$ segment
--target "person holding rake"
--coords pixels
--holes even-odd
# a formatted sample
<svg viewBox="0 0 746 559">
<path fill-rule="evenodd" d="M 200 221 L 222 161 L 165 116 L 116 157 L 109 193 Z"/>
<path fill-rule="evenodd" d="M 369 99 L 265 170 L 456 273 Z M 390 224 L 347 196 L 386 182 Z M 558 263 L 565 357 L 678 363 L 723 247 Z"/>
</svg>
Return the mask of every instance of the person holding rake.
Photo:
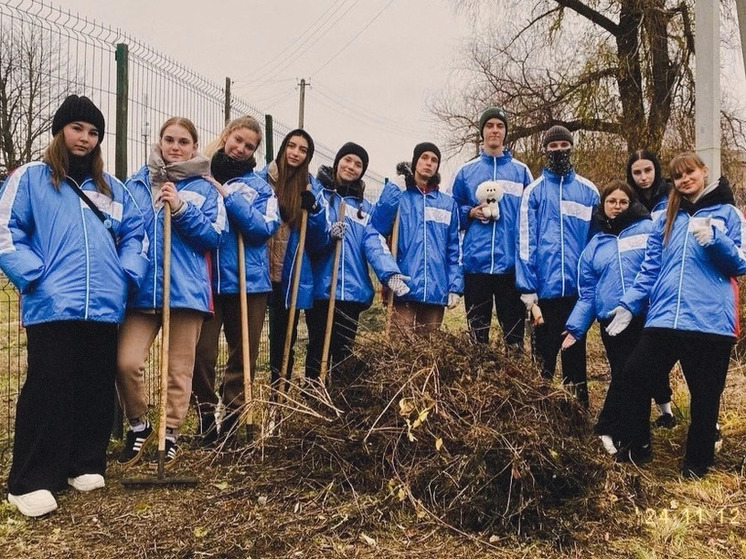
<svg viewBox="0 0 746 559">
<path fill-rule="evenodd" d="M 359 315 L 372 304 L 374 292 L 368 269 L 369 263 L 379 279 L 401 297 L 410 291 L 389 250 L 385 240 L 369 223 L 374 206 L 363 197 L 365 184 L 362 179 L 368 166 L 369 158 L 367 151 L 357 143 L 349 142 L 341 147 L 335 157 L 333 167 L 322 166 L 316 176 L 323 187 L 323 194 L 327 202 L 329 219 L 333 228 L 344 228 L 344 235 L 326 253 L 313 259 L 314 291 L 313 307 L 306 311 L 306 320 L 315 327 L 309 329 L 305 376 L 307 380 L 318 380 L 328 358 L 335 366 L 350 355 L 351 347 L 357 333 Z M 331 325 L 328 320 L 330 305 L 334 305 Z M 329 355 L 324 355 L 325 340 Z"/>
<path fill-rule="evenodd" d="M 119 336 L 117 387 L 121 404 L 130 427 L 117 461 L 125 467 L 139 463 L 146 445 L 157 435 L 147 418 L 148 402 L 144 374 L 149 351 L 162 326 L 164 274 L 163 249 L 165 211 L 169 212 L 172 228 L 170 282 L 170 340 L 168 366 L 167 396 L 165 415 L 166 426 L 165 445 L 165 467 L 173 466 L 179 452 L 177 441 L 179 429 L 188 411 L 197 342 L 203 323 L 213 312 L 208 253 L 218 247 L 226 218 L 222 198 L 214 186 L 203 177 L 209 173 L 209 159 L 198 152 L 198 136 L 194 125 L 188 118 L 172 117 L 161 126 L 158 142 L 152 146 L 148 163 L 126 181 L 144 216 L 149 242 L 149 268 L 140 289 L 131 291 L 126 315 Z"/>
</svg>

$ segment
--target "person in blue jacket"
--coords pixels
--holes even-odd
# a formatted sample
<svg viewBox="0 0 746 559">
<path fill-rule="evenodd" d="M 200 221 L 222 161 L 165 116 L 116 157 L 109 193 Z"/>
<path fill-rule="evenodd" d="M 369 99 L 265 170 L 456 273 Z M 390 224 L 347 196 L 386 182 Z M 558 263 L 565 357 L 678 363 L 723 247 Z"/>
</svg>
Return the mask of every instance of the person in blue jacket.
<svg viewBox="0 0 746 559">
<path fill-rule="evenodd" d="M 634 189 L 640 202 L 647 208 L 654 220 L 665 213 L 669 194 L 672 187 L 670 181 L 663 176 L 658 158 L 653 153 L 646 149 L 640 149 L 633 152 L 628 159 L 626 170 L 627 184 Z M 670 386 L 669 371 L 659 377 L 652 379 L 652 394 L 660 413 L 654 423 L 655 427 L 673 428 L 677 422 L 671 407 L 672 390 Z"/>
<path fill-rule="evenodd" d="M 196 347 L 203 322 L 213 314 L 212 294 L 210 286 L 209 252 L 218 247 L 226 219 L 222 198 L 212 184 L 203 177 L 209 173 L 209 159 L 198 152 L 198 136 L 194 125 L 188 118 L 172 117 L 161 126 L 158 142 L 153 145 L 147 164 L 126 181 L 144 217 L 148 237 L 150 266 L 140 288 L 130 292 L 125 320 L 120 331 L 119 345 L 117 387 L 122 408 L 130 426 L 117 462 L 125 466 L 131 466 L 139 461 L 148 442 L 155 437 L 155 432 L 147 418 L 148 400 L 144 375 L 149 351 L 162 325 L 163 287 L 163 220 L 165 211 L 171 211 L 170 332 L 166 420 L 166 466 L 171 467 L 178 456 L 177 435 L 189 408 Z"/>
<path fill-rule="evenodd" d="M 595 427 L 596 434 L 600 436 L 605 448 L 612 454 L 617 450 L 613 443 L 618 439 L 612 431 L 613 418 L 624 411 L 626 395 L 620 388 L 624 365 L 638 342 L 644 323 L 644 316 L 637 317 L 621 335 L 614 337 L 609 336 L 604 329 L 609 323 L 608 315 L 632 284 L 641 267 L 648 237 L 654 226 L 648 210 L 639 202 L 633 189 L 623 180 L 614 180 L 603 190 L 600 203 L 594 213 L 595 228 L 597 232 L 582 252 L 578 266 L 578 287 L 579 297 L 564 327 L 567 333 L 562 344 L 562 349 L 566 350 L 586 334 L 594 320 L 598 320 L 601 326 L 601 336 L 611 370 L 611 380 L 604 404 Z"/>
<path fill-rule="evenodd" d="M 616 420 L 621 446 L 614 459 L 618 461 L 648 462 L 652 458 L 649 417 L 650 378 L 679 362 L 690 392 L 690 423 L 681 473 L 684 478 L 702 478 L 713 463 L 720 399 L 725 383 L 732 347 L 736 340 L 738 325 L 738 301 L 736 276 L 746 273 L 746 258 L 743 252 L 743 233 L 746 229 L 745 217 L 735 208 L 732 189 L 725 177 L 708 184 L 706 167 L 698 155 L 690 152 L 677 155 L 670 163 L 670 172 L 674 185 L 664 219 L 658 219 L 649 238 L 642 267 L 633 285 L 609 315 L 612 319 L 606 330 L 610 336 L 619 335 L 649 305 L 642 335 L 624 370 L 627 413 Z"/>
<path fill-rule="evenodd" d="M 277 390 L 287 388 L 293 368 L 299 310 L 311 308 L 313 301 L 313 276 L 310 255 L 323 253 L 332 240 L 321 185 L 309 172 L 309 165 L 314 153 L 314 142 L 309 133 L 302 129 L 294 129 L 287 134 L 281 144 L 275 159 L 257 174 L 272 186 L 277 197 L 281 223 L 274 236 L 268 241 L 270 278 L 272 286 L 269 308 L 270 365 L 272 386 Z M 292 319 L 291 349 L 286 369 L 281 375 L 292 295 L 292 281 L 299 244 L 302 211 L 308 215 L 305 244 L 302 255 L 295 313 Z M 345 233 L 339 228 L 339 235 Z M 281 376 L 286 383 L 280 383 Z"/>
<path fill-rule="evenodd" d="M 518 213 L 524 188 L 534 180 L 526 165 L 514 159 L 504 145 L 508 130 L 508 118 L 502 108 L 490 107 L 482 113 L 479 123 L 480 136 L 483 140 L 482 151 L 476 158 L 462 165 L 456 174 L 452 187 L 452 194 L 459 207 L 461 228 L 464 232 L 462 243 L 462 260 L 464 275 L 464 299 L 469 330 L 476 341 L 488 344 L 493 305 L 501 328 L 504 342 L 509 347 L 522 350 L 523 344 L 525 309 L 515 284 L 515 259 Z M 477 199 L 477 190 L 482 184 L 492 182 L 499 186 L 498 214 L 486 216 L 487 202 Z"/>
<path fill-rule="evenodd" d="M 238 234 L 243 237 L 247 297 L 250 370 L 254 373 L 267 306 L 268 295 L 271 291 L 267 242 L 279 227 L 280 221 L 276 197 L 270 185 L 253 171 L 256 165 L 255 153 L 262 140 L 262 128 L 252 116 L 242 116 L 231 121 L 216 140 L 203 150 L 210 159 L 211 180 L 223 198 L 228 222 L 219 246 L 211 251 L 211 272 L 214 312 L 212 318 L 204 323 L 197 345 L 192 391 L 199 415 L 199 433 L 202 445 L 209 446 L 217 442 L 216 407 L 219 401 L 215 391 L 216 366 L 221 328 L 224 332 L 228 348 L 228 354 L 219 397 L 224 407 L 219 436 L 224 441 L 235 441 L 238 411 L 244 404 L 244 385 L 242 343 L 242 327 L 239 295 Z"/>
<path fill-rule="evenodd" d="M 539 313 L 543 318 L 543 324 L 538 324 L 534 330 L 533 352 L 541 367 L 541 375 L 550 380 L 553 376 L 566 322 L 577 300 L 577 267 L 580 255 L 588 240 L 593 209 L 599 202 L 598 190 L 591 181 L 575 173 L 571 160 L 573 137 L 567 128 L 557 125 L 548 130 L 542 140 L 547 162 L 541 176 L 525 189 L 521 202 L 518 227 L 518 251 L 516 263 L 516 282 L 526 308 L 535 316 Z M 584 335 L 561 355 L 563 383 L 572 387 L 581 403 L 588 406 L 586 362 L 586 343 Z"/>
<path fill-rule="evenodd" d="M 114 407 L 118 325 L 124 316 L 127 291 L 137 288 L 147 268 L 143 221 L 133 196 L 119 180 L 104 172 L 101 145 L 105 130 L 104 114 L 85 96 L 69 95 L 60 106 L 52 119 L 52 141 L 44 153 L 43 162 L 28 163 L 15 170 L 0 189 L 0 267 L 21 294 L 21 319 L 26 331 L 27 374 L 17 402 L 12 463 L 8 481 L 8 501 L 29 517 L 41 516 L 58 508 L 53 494 L 69 486 L 84 492 L 105 486 L 106 451 L 114 415 Z"/>
<path fill-rule="evenodd" d="M 397 167 L 400 172 L 393 181 L 387 181 L 376 205 L 370 224 L 385 237 L 392 233 L 397 212 L 399 216 L 396 260 L 402 274 L 409 278 L 406 283 L 410 290 L 406 295 L 394 298 L 393 323 L 405 331 L 415 330 L 426 332 L 439 329 L 443 319 L 445 307 L 455 308 L 463 292 L 463 275 L 459 257 L 459 226 L 458 207 L 453 198 L 439 190 L 440 177 L 438 173 L 441 155 L 437 146 L 429 141 L 415 145 L 411 166 L 402 163 Z"/>
<path fill-rule="evenodd" d="M 349 142 L 342 146 L 335 156 L 333 167 L 321 166 L 318 171 L 317 178 L 322 186 L 328 209 L 328 218 L 334 228 L 342 224 L 345 229 L 343 238 L 338 241 L 340 250 L 333 320 L 329 350 L 329 364 L 339 364 L 350 355 L 350 350 L 357 333 L 359 317 L 362 311 L 370 307 L 374 296 L 374 290 L 369 273 L 369 263 L 379 280 L 400 296 L 405 295 L 409 289 L 392 256 L 384 238 L 373 228 L 368 226 L 373 208 L 372 204 L 364 198 L 365 183 L 362 179 L 368 166 L 369 158 L 367 151 L 357 143 Z M 328 252 L 313 259 L 314 293 L 313 307 L 306 310 L 306 320 L 310 326 L 306 360 L 306 379 L 315 380 L 319 378 L 330 297 L 332 269 L 334 260 L 334 245 L 330 245 Z M 344 215 L 340 215 L 340 205 L 343 200 L 345 204 Z"/>
</svg>

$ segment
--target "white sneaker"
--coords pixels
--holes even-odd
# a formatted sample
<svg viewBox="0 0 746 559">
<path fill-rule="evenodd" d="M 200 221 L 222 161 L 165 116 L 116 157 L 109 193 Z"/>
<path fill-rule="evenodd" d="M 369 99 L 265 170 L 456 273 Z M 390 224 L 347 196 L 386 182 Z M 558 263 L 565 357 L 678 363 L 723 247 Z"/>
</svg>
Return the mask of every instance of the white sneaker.
<svg viewBox="0 0 746 559">
<path fill-rule="evenodd" d="M 68 484 L 78 491 L 86 492 L 105 487 L 105 481 L 103 476 L 99 474 L 83 474 L 73 478 L 68 478 Z"/>
<path fill-rule="evenodd" d="M 57 509 L 57 503 L 51 492 L 44 489 L 42 489 L 19 495 L 8 494 L 8 502 L 16 506 L 21 514 L 30 517 L 38 517 L 49 513 Z"/>
<path fill-rule="evenodd" d="M 616 454 L 617 450 L 618 450 L 614 444 L 612 438 L 608 435 L 601 435 L 599 437 L 602 443 L 604 448 L 608 454 L 612 455 Z"/>
</svg>

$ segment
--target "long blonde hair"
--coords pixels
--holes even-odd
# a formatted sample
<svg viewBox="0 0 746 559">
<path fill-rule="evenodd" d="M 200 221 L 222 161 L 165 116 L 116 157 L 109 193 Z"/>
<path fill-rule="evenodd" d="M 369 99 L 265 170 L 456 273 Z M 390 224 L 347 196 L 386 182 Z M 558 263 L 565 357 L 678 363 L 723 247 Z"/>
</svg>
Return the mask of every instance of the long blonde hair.
<svg viewBox="0 0 746 559">
<path fill-rule="evenodd" d="M 258 121 L 253 116 L 245 115 L 232 120 L 226 126 L 219 136 L 210 142 L 203 150 L 204 155 L 210 158 L 219 150 L 225 147 L 225 143 L 232 132 L 238 129 L 246 128 L 258 134 L 259 141 L 256 147 L 259 147 L 263 138 L 263 131 Z"/>
<path fill-rule="evenodd" d="M 663 241 L 665 245 L 669 238 L 675 218 L 678 213 L 680 207 L 682 195 L 675 187 L 675 180 L 680 177 L 685 173 L 698 168 L 703 169 L 707 168 L 704 162 L 695 152 L 685 152 L 675 156 L 671 161 L 669 167 L 670 179 L 674 181 L 674 186 L 669 194 Z"/>
<path fill-rule="evenodd" d="M 69 169 L 69 151 L 65 142 L 63 129 L 55 135 L 43 154 L 43 160 L 50 167 L 52 176 L 52 183 L 55 189 L 59 189 L 59 185 L 64 179 Z M 100 142 L 92 149 L 91 176 L 97 191 L 111 197 L 111 190 L 104 177 L 103 170 L 104 165 L 100 146 Z"/>
</svg>

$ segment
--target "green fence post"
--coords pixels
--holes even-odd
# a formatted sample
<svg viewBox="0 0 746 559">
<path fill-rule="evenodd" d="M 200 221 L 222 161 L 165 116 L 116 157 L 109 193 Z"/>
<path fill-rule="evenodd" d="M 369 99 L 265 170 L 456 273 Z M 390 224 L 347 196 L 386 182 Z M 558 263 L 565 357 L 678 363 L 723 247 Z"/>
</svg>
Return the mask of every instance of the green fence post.
<svg viewBox="0 0 746 559">
<path fill-rule="evenodd" d="M 229 123 L 231 119 L 231 81 L 230 77 L 225 77 L 225 99 L 224 112 L 225 126 Z"/>
<path fill-rule="evenodd" d="M 265 152 L 265 160 L 268 165 L 274 158 L 273 135 L 273 117 L 269 114 L 265 114 L 265 143 L 266 147 Z"/>
<path fill-rule="evenodd" d="M 120 42 L 116 47 L 115 58 L 117 71 L 116 96 L 116 118 L 115 141 L 115 174 L 119 180 L 124 181 L 128 175 L 127 162 L 128 108 L 128 45 Z M 120 440 L 123 436 L 123 411 L 115 399 L 115 415 L 112 434 Z"/>
</svg>

